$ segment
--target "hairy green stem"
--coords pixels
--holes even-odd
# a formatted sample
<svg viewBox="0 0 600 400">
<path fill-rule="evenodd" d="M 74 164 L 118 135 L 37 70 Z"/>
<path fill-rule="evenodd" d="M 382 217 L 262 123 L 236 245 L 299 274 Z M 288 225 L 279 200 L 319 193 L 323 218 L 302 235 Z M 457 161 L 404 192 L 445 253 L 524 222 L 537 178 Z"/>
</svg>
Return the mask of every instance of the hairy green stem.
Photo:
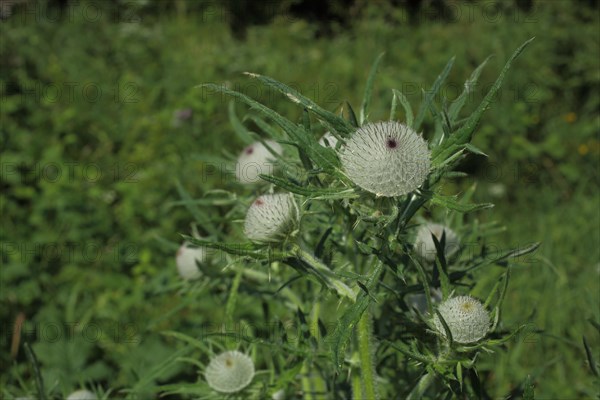
<svg viewBox="0 0 600 400">
<path fill-rule="evenodd" d="M 260 271 L 252 270 L 254 269 L 243 268 L 243 274 L 245 278 L 263 283 L 267 282 L 270 280 L 268 275 Z M 285 287 L 279 291 L 279 292 L 298 308 L 303 308 L 303 304 L 299 297 L 291 290 L 287 287 Z"/>
<path fill-rule="evenodd" d="M 408 394 L 407 400 L 418 400 L 422 399 L 425 393 L 434 380 L 434 375 L 430 373 L 423 375 L 417 384 L 413 389 L 409 395 Z"/>
<path fill-rule="evenodd" d="M 370 315 L 367 309 L 361 317 L 357 325 L 358 333 L 358 346 L 361 371 L 361 376 L 362 392 L 364 395 L 364 399 L 373 400 L 379 399 L 376 384 L 376 374 L 374 366 L 375 364 L 373 358 L 372 344 L 370 328 Z"/>
<path fill-rule="evenodd" d="M 241 269 L 236 272 L 236 275 L 233 281 L 232 286 L 229 293 L 229 297 L 226 304 L 225 313 L 225 318 L 226 326 L 233 325 L 233 316 L 238 295 L 238 291 L 241 280 L 243 273 L 243 269 Z"/>
<path fill-rule="evenodd" d="M 316 274 L 322 276 L 333 289 L 335 289 L 340 296 L 347 297 L 353 301 L 356 301 L 356 292 L 339 279 L 336 274 L 331 271 L 328 266 L 318 259 L 311 253 L 302 249 L 301 247 L 297 246 L 293 251 L 296 257 L 315 270 Z"/>
</svg>

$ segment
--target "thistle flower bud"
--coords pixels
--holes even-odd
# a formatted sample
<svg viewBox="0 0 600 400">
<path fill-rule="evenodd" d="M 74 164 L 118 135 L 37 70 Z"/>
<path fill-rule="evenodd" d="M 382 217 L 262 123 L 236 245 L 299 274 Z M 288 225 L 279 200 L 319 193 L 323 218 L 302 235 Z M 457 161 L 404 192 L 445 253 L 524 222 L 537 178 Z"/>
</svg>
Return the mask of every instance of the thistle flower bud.
<svg viewBox="0 0 600 400">
<path fill-rule="evenodd" d="M 244 232 L 250 240 L 260 242 L 277 242 L 283 240 L 294 226 L 297 220 L 297 207 L 291 194 L 268 194 L 259 197 L 255 200 L 248 210 L 245 219 Z"/>
<path fill-rule="evenodd" d="M 411 128 L 398 122 L 379 122 L 367 124 L 358 129 L 347 141 L 341 152 L 340 156 L 344 170 L 349 178 L 357 185 L 363 189 L 381 196 L 387 197 L 404 195 L 416 189 L 423 184 L 430 170 L 430 153 L 426 141 Z"/>
<path fill-rule="evenodd" d="M 206 252 L 204 248 L 200 247 L 192 247 L 186 242 L 184 242 L 177 251 L 176 256 L 176 263 L 179 274 L 184 280 L 191 280 L 199 278 L 201 276 L 201 272 L 197 266 L 197 262 L 202 263 L 206 260 Z"/>
<path fill-rule="evenodd" d="M 260 181 L 259 174 L 272 174 L 274 168 L 273 161 L 275 157 L 263 143 L 259 142 L 255 142 L 245 148 L 239 156 L 236 166 L 236 177 L 241 183 L 246 184 L 256 183 Z M 280 144 L 272 140 L 266 140 L 265 143 L 269 147 L 278 155 L 283 154 L 283 149 Z"/>
<path fill-rule="evenodd" d="M 338 142 L 338 139 L 330 132 L 326 132 L 321 138 L 318 143 L 322 146 L 325 147 L 329 147 L 333 149 L 335 149 Z"/>
<path fill-rule="evenodd" d="M 212 359 L 206 368 L 205 375 L 206 380 L 209 386 L 217 392 L 226 393 L 232 393 L 240 391 L 244 388 L 252 381 L 255 372 L 253 360 L 243 353 L 236 351 L 227 351 L 217 356 Z"/>
<path fill-rule="evenodd" d="M 449 228 L 440 224 L 428 223 L 421 226 L 418 231 L 414 245 L 414 247 L 418 255 L 424 260 L 430 262 L 434 262 L 436 258 L 437 252 L 432 235 L 432 233 L 441 244 L 443 234 L 445 233 L 444 255 L 447 259 L 458 251 L 460 245 L 460 241 L 457 234 Z"/>
<path fill-rule="evenodd" d="M 74 392 L 73 392 L 69 395 L 68 396 L 66 400 L 97 400 L 97 396 L 92 392 L 84 389 L 80 390 L 78 390 Z"/>
<path fill-rule="evenodd" d="M 444 319 L 452 335 L 453 340 L 458 343 L 472 343 L 481 339 L 488 333 L 490 326 L 490 318 L 488 313 L 480 301 L 469 296 L 460 296 L 448 299 L 439 306 L 438 310 Z M 445 337 L 446 335 L 444 327 L 436 313 L 433 320 L 436 329 Z"/>
</svg>

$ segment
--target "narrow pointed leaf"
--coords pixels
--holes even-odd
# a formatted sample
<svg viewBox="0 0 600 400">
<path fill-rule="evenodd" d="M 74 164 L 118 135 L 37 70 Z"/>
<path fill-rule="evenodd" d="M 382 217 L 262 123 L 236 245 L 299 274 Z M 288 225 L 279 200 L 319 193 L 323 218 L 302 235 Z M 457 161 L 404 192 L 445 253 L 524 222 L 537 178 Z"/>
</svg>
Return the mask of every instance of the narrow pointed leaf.
<svg viewBox="0 0 600 400">
<path fill-rule="evenodd" d="M 403 107 L 405 114 L 405 119 L 406 123 L 409 127 L 413 128 L 414 122 L 414 117 L 412 109 L 410 104 L 408 100 L 404 95 L 404 94 L 399 91 L 395 89 L 392 89 L 393 93 L 393 104 L 397 99 Z M 390 117 L 391 121 L 393 119 L 395 111 L 395 107 L 392 107 L 392 111 Z"/>
<path fill-rule="evenodd" d="M 426 92 L 425 97 L 420 107 L 414 122 L 414 128 L 417 132 L 419 130 L 427 112 L 430 108 L 430 105 L 433 101 L 435 97 L 439 92 L 451 69 L 455 60 L 455 57 L 452 57 L 448 62 L 440 74 L 435 81 L 430 90 Z"/>
<path fill-rule="evenodd" d="M 513 62 L 521 53 L 535 38 L 531 38 L 518 48 L 508 60 L 494 84 L 488 92 L 483 100 L 477 108 L 460 128 L 455 132 L 441 144 L 433 149 L 432 156 L 432 163 L 435 165 L 442 163 L 447 157 L 459 150 L 470 141 L 471 137 L 483 114 L 492 102 L 495 96 L 502 85 L 505 77 Z"/>
<path fill-rule="evenodd" d="M 317 105 L 316 103 L 301 94 L 296 90 L 284 84 L 269 77 L 253 73 L 246 72 L 245 74 L 262 82 L 266 85 L 275 89 L 286 96 L 290 100 L 295 103 L 301 105 L 328 123 L 337 131 L 343 134 L 348 134 L 354 130 L 350 124 L 342 118 L 333 113 L 326 110 Z"/>
<path fill-rule="evenodd" d="M 484 67 L 487 63 L 491 57 L 490 56 L 474 70 L 469 78 L 465 83 L 463 91 L 452 103 L 449 108 L 448 116 L 449 116 L 451 122 L 455 122 L 469 95 L 473 92 L 478 81 L 481 73 Z"/>
<path fill-rule="evenodd" d="M 378 67 L 385 53 L 380 53 L 374 62 L 370 71 L 367 81 L 360 112 L 360 116 L 359 123 L 361 127 L 367 119 L 368 115 L 368 110 L 370 103 L 371 98 L 375 79 L 377 72 Z"/>
</svg>

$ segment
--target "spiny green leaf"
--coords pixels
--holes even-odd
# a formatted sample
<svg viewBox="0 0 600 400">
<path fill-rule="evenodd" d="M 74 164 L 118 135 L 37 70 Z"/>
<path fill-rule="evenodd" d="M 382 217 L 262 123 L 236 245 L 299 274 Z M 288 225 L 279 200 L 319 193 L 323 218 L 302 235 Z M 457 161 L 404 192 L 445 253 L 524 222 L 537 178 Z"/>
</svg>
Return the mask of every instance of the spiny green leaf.
<svg viewBox="0 0 600 400">
<path fill-rule="evenodd" d="M 230 101 L 228 107 L 229 120 L 236 134 L 240 139 L 243 143 L 247 145 L 252 143 L 253 139 L 250 133 L 242 123 L 237 116 L 235 109 L 235 105 L 234 101 Z"/>
<path fill-rule="evenodd" d="M 307 153 L 316 164 L 325 171 L 336 174 L 339 168 L 340 163 L 333 150 L 319 145 L 315 138 L 310 133 L 305 131 L 303 127 L 293 123 L 275 111 L 267 107 L 242 93 L 227 88 L 222 85 L 210 84 L 204 84 L 198 86 L 209 88 L 231 96 L 240 100 L 269 118 L 281 127 L 301 148 L 305 149 Z"/>
<path fill-rule="evenodd" d="M 195 338 L 176 331 L 164 331 L 160 334 L 171 337 L 189 344 L 205 352 L 210 352 L 210 349 L 206 341 Z"/>
<path fill-rule="evenodd" d="M 446 230 L 444 230 L 442 234 L 441 242 L 433 233 L 431 236 L 435 246 L 437 255 L 435 264 L 436 268 L 437 275 L 438 275 L 442 291 L 443 299 L 447 299 L 450 294 L 451 289 L 449 279 L 447 272 L 447 264 L 445 256 Z"/>
<path fill-rule="evenodd" d="M 231 243 L 215 242 L 207 240 L 194 238 L 194 237 L 183 235 L 184 239 L 195 245 L 221 250 L 229 254 L 249 257 L 257 260 L 278 261 L 289 257 L 289 254 L 285 252 L 271 248 L 265 249 L 265 247 L 250 242 L 244 243 Z"/>
<path fill-rule="evenodd" d="M 210 220 L 207 214 L 199 208 L 188 192 L 184 189 L 179 180 L 175 181 L 177 191 L 182 199 L 182 202 L 198 223 L 201 224 L 202 228 L 209 232 L 211 234 L 218 236 L 219 232 L 213 225 Z"/>
<path fill-rule="evenodd" d="M 359 126 L 358 119 L 357 121 L 356 115 L 350 103 L 346 101 L 346 105 L 348 109 L 349 122 L 351 123 L 354 128 L 358 128 Z"/>
<path fill-rule="evenodd" d="M 447 323 L 437 308 L 435 312 L 444 329 L 446 341 L 447 339 L 450 347 L 452 347 L 453 341 L 452 333 Z"/>
<path fill-rule="evenodd" d="M 395 89 L 392 89 L 393 94 L 392 105 L 392 109 L 390 113 L 390 120 L 394 119 L 396 107 L 396 102 L 399 101 L 403 107 L 405 112 L 406 125 L 413 128 L 414 120 L 413 112 L 410 104 L 408 100 L 404 95 L 404 94 L 399 91 Z"/>
<path fill-rule="evenodd" d="M 534 391 L 534 386 L 533 381 L 531 375 L 528 375 L 526 380 L 524 384 L 523 393 L 523 400 L 535 400 Z"/>
<path fill-rule="evenodd" d="M 501 252 L 497 255 L 491 258 L 486 256 L 473 260 L 474 264 L 467 268 L 461 271 L 456 271 L 450 274 L 450 278 L 453 282 L 458 280 L 468 273 L 487 265 L 495 264 L 505 260 L 518 257 L 532 253 L 540 246 L 540 243 L 535 243 L 523 248 L 512 249 Z"/>
<path fill-rule="evenodd" d="M 414 122 L 414 129 L 418 131 L 422 123 L 427 112 L 430 108 L 430 105 L 435 97 L 439 92 L 451 69 L 455 60 L 455 57 L 452 57 L 448 62 L 443 70 L 437 78 L 429 91 L 426 92 L 425 98 L 420 107 Z"/>
<path fill-rule="evenodd" d="M 401 342 L 394 343 L 387 340 L 383 340 L 382 343 L 383 343 L 402 353 L 408 357 L 414 360 L 427 364 L 432 361 L 426 356 L 419 353 L 413 351 L 407 346 Z"/>
<path fill-rule="evenodd" d="M 284 138 L 283 134 L 279 130 L 275 129 L 272 125 L 266 122 L 265 120 L 258 116 L 253 114 L 251 114 L 244 118 L 253 122 L 264 132 L 271 138 L 276 139 L 283 140 Z"/>
<path fill-rule="evenodd" d="M 361 127 L 364 124 L 368 117 L 368 108 L 370 104 L 374 82 L 380 62 L 384 55 L 384 53 L 380 53 L 374 62 L 370 71 L 367 81 L 360 112 L 360 118 L 359 123 Z"/>
<path fill-rule="evenodd" d="M 309 186 L 300 186 L 289 181 L 275 176 L 262 174 L 258 176 L 262 179 L 290 192 L 314 199 L 330 199 L 328 200 L 355 198 L 359 197 L 359 194 L 352 188 L 320 188 Z"/>
<path fill-rule="evenodd" d="M 341 366 L 347 344 L 353 332 L 353 330 L 364 312 L 371 302 L 371 298 L 365 293 L 361 291 L 355 303 L 346 309 L 339 320 L 339 322 L 331 336 L 332 357 L 335 368 L 339 370 Z M 370 276 L 366 286 L 371 290 L 375 287 L 384 268 L 382 263 L 377 262 Z"/>
<path fill-rule="evenodd" d="M 487 63 L 491 56 L 490 56 L 474 70 L 469 78 L 465 82 L 463 91 L 452 103 L 449 108 L 448 116 L 449 116 L 451 122 L 454 123 L 465 103 L 468 97 L 473 91 L 476 85 L 480 75 L 484 67 Z"/>
<path fill-rule="evenodd" d="M 254 73 L 246 72 L 245 74 L 251 77 L 259 80 L 268 86 L 273 88 L 285 95 L 290 100 L 295 103 L 303 106 L 323 120 L 330 124 L 335 130 L 343 134 L 348 134 L 354 130 L 348 122 L 342 118 L 320 107 L 314 102 L 301 94 L 296 90 L 280 82 L 268 77 Z"/>
<path fill-rule="evenodd" d="M 243 270 L 241 267 L 237 272 L 230 289 L 225 309 L 225 320 L 228 325 L 232 326 L 234 322 L 234 317 L 233 319 L 236 304 L 238 296 L 238 291 L 242 276 L 243 276 Z"/>
<path fill-rule="evenodd" d="M 465 144 L 469 142 L 475 129 L 487 107 L 491 104 L 496 94 L 502 85 L 505 77 L 513 62 L 521 53 L 535 38 L 531 38 L 518 48 L 508 60 L 494 84 L 488 92 L 483 100 L 477 108 L 460 128 L 438 146 L 433 149 L 432 156 L 432 163 L 435 165 L 442 163 L 447 157 L 461 149 Z"/>
<path fill-rule="evenodd" d="M 490 208 L 494 206 L 492 203 L 466 204 L 456 200 L 454 196 L 445 196 L 437 193 L 433 193 L 430 199 L 432 203 L 445 207 L 451 210 L 457 211 L 463 213 L 467 213 L 479 210 Z"/>
</svg>

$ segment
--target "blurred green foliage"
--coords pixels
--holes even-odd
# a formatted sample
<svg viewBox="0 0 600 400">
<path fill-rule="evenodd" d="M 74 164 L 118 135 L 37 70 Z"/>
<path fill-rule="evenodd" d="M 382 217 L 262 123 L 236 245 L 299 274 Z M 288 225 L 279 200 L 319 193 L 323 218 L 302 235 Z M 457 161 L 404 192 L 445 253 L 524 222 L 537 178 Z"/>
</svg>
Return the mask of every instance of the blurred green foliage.
<svg viewBox="0 0 600 400">
<path fill-rule="evenodd" d="M 193 292 L 179 293 L 173 256 L 181 233 L 189 233 L 189 214 L 178 204 L 177 179 L 195 198 L 215 186 L 228 185 L 218 174 L 206 176 L 201 154 L 237 153 L 241 148 L 227 119 L 227 97 L 194 86 L 208 82 L 226 84 L 276 108 L 291 119 L 302 116 L 278 95 L 242 77 L 241 71 L 254 71 L 287 82 L 329 110 L 339 111 L 347 99 L 357 110 L 371 62 L 382 50 L 386 52 L 373 96 L 370 120 L 386 119 L 392 93 L 379 88 L 394 87 L 406 93 L 412 104 L 419 104 L 426 82 L 432 82 L 452 54 L 457 61 L 442 92 L 451 99 L 460 93 L 463 80 L 488 54 L 493 54 L 468 104 L 478 104 L 515 46 L 536 35 L 536 41 L 519 60 L 486 116 L 473 142 L 490 157 L 470 157 L 464 168 L 472 176 L 455 182 L 459 188 L 479 181 L 478 200 L 498 203 L 494 215 L 510 228 L 497 246 L 523 245 L 537 239 L 543 242 L 538 262 L 516 271 L 505 306 L 507 320 L 531 320 L 531 335 L 512 345 L 517 351 L 489 356 L 496 373 L 486 377 L 496 397 L 517 390 L 528 374 L 533 376 L 539 398 L 593 395 L 597 387 L 589 377 L 580 336 L 585 334 L 598 355 L 600 343 L 587 319 L 599 321 L 599 155 L 599 19 L 595 2 L 433 2 L 370 5 L 366 2 L 336 2 L 328 11 L 309 10 L 296 1 L 270 3 L 253 18 L 232 1 L 227 8 L 215 2 L 174 2 L 169 6 L 148 2 L 82 2 L 62 5 L 34 2 L 15 7 L 14 14 L 0 23 L 1 143 L 2 266 L 0 273 L 1 348 L 10 350 L 19 314 L 26 316 L 19 340 L 32 342 L 47 389 L 62 395 L 90 381 L 106 388 L 130 388 L 142 395 L 156 383 L 185 378 L 188 372 L 179 368 L 157 371 L 151 367 L 172 354 L 177 345 L 156 333 L 165 329 L 182 331 L 221 315 L 195 299 Z M 22 350 L 0 352 L 0 386 L 9 394 L 35 393 L 33 370 Z M 493 284 L 495 275 L 481 281 L 482 292 Z M 316 24 L 308 20 L 316 15 L 329 15 Z M 426 137 L 433 127 L 427 118 L 423 128 Z"/>
</svg>

